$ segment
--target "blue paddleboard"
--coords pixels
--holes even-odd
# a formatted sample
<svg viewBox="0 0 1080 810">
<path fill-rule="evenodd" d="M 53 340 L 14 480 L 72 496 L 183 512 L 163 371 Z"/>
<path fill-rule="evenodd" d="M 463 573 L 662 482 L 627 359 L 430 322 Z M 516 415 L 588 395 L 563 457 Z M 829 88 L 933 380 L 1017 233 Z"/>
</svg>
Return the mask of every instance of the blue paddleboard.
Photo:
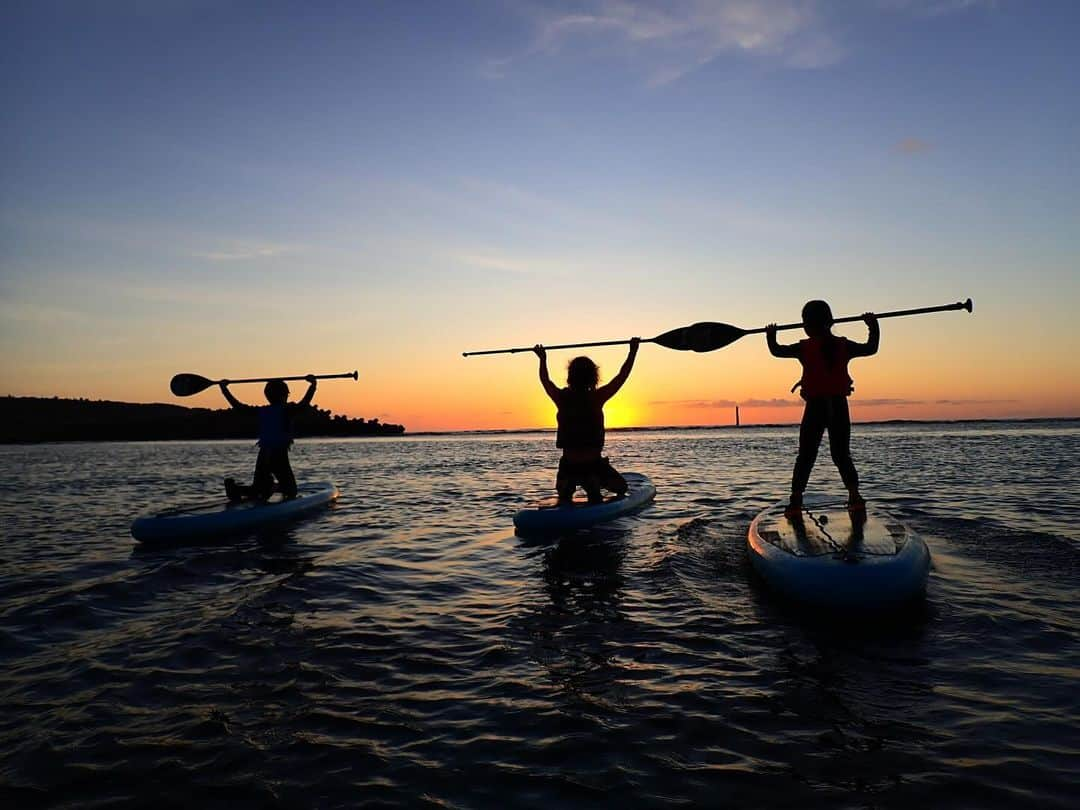
<svg viewBox="0 0 1080 810">
<path fill-rule="evenodd" d="M 784 517 L 784 502 L 770 507 L 757 516 L 750 525 L 747 539 L 749 558 L 754 569 L 774 591 L 796 601 L 831 608 L 885 609 L 918 599 L 924 595 L 930 566 L 930 553 L 922 538 L 897 520 L 869 505 L 866 513 L 850 515 L 843 503 L 807 503 L 798 519 Z"/>
<path fill-rule="evenodd" d="M 626 496 L 608 496 L 601 504 L 588 504 L 584 495 L 576 495 L 573 503 L 559 505 L 557 497 L 544 498 L 533 507 L 521 510 L 514 516 L 514 524 L 518 534 L 549 534 L 575 530 L 606 522 L 638 510 L 649 504 L 655 498 L 656 488 L 646 475 L 630 472 L 623 475 L 629 487 Z"/>
<path fill-rule="evenodd" d="M 229 502 L 225 499 L 197 506 L 181 507 L 136 518 L 131 527 L 131 533 L 137 541 L 145 543 L 159 543 L 184 540 L 196 540 L 246 532 L 289 521 L 317 509 L 324 508 L 339 497 L 339 491 L 331 482 L 300 485 L 297 498 L 285 500 L 278 494 L 267 501 L 249 500 Z"/>
</svg>

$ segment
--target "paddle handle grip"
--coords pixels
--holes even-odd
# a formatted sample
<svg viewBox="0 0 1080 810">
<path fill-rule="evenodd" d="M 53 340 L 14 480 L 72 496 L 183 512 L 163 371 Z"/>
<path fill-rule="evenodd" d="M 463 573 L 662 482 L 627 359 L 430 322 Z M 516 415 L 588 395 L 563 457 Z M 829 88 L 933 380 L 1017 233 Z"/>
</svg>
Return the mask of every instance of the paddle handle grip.
<svg viewBox="0 0 1080 810">
<path fill-rule="evenodd" d="M 969 297 L 966 301 L 937 306 L 873 313 L 878 320 L 886 318 L 909 316 L 947 311 L 965 310 L 969 313 L 973 311 L 973 301 Z M 833 320 L 833 324 L 862 321 L 863 315 L 841 317 Z M 805 326 L 802 322 L 776 325 L 777 331 L 797 329 Z M 761 327 L 753 329 L 745 330 L 744 334 L 765 333 L 769 327 Z"/>
<path fill-rule="evenodd" d="M 266 382 L 273 380 L 290 381 L 307 380 L 307 375 L 302 376 L 270 377 L 257 378 L 235 379 L 228 379 L 229 384 L 236 384 Z M 358 379 L 358 371 L 337 374 L 331 374 L 311 375 L 318 379 L 328 379 L 345 378 Z M 211 384 L 220 384 L 222 380 L 211 381 Z"/>
<path fill-rule="evenodd" d="M 631 343 L 631 339 L 555 345 L 543 345 L 545 351 L 575 348 L 607 346 L 624 345 Z M 462 352 L 462 356 L 467 357 L 471 356 L 526 352 L 533 352 L 533 346 L 503 349 Z M 651 338 L 647 339 L 642 338 L 639 343 L 649 343 L 655 340 Z"/>
</svg>

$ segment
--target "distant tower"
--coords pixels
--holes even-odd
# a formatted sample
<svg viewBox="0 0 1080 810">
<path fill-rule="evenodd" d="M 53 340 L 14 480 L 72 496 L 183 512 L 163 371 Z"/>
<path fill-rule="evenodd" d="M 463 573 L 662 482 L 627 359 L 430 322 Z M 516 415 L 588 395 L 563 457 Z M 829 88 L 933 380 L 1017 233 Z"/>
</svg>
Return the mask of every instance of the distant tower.
<svg viewBox="0 0 1080 810">
<path fill-rule="evenodd" d="M 737 404 L 735 407 L 735 425 L 736 427 L 740 426 L 739 407 Z"/>
</svg>

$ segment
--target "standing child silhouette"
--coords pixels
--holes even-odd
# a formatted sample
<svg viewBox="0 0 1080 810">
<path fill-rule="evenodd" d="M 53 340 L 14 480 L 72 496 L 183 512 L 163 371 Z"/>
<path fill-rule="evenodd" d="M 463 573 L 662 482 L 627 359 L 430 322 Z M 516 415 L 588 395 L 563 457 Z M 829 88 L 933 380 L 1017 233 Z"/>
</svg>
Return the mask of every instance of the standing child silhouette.
<svg viewBox="0 0 1080 810">
<path fill-rule="evenodd" d="M 557 447 L 563 450 L 556 478 L 556 488 L 560 503 L 570 503 L 579 484 L 585 489 L 590 503 L 603 502 L 602 487 L 622 496 L 628 491 L 627 482 L 601 454 L 605 438 L 603 406 L 626 382 L 633 366 L 641 338 L 635 338 L 630 341 L 629 353 L 617 375 L 605 385 L 598 387 L 598 367 L 589 357 L 576 357 L 568 364 L 567 387 L 560 389 L 552 381 L 548 372 L 546 352 L 542 346 L 536 345 L 533 350 L 539 358 L 539 377 L 545 391 L 557 407 Z"/>
<path fill-rule="evenodd" d="M 823 434 L 827 429 L 832 458 L 848 491 L 848 510 L 854 512 L 865 512 L 865 503 L 859 491 L 859 477 L 850 454 L 851 425 L 847 398 L 854 390 L 847 368 L 850 359 L 874 355 L 879 349 L 880 330 L 876 316 L 870 312 L 862 315 L 869 332 L 867 343 L 857 343 L 831 333 L 833 317 L 830 307 L 825 301 L 813 300 L 806 303 L 802 311 L 803 326 L 809 338 L 790 345 L 780 345 L 776 338 L 776 324 L 770 324 L 765 331 L 772 356 L 799 359 L 804 373 L 796 387 L 801 386 L 801 396 L 806 402 L 800 428 L 798 453 L 793 472 L 790 501 L 784 513 L 790 518 L 801 515 L 803 497 Z"/>
<path fill-rule="evenodd" d="M 309 382 L 309 387 L 303 398 L 297 403 L 288 403 L 289 387 L 283 380 L 272 380 L 266 383 L 263 392 L 269 404 L 262 406 L 252 406 L 241 402 L 228 390 L 229 380 L 220 380 L 220 388 L 225 398 L 233 408 L 250 411 L 257 411 L 259 428 L 258 453 L 252 484 L 248 486 L 239 485 L 231 478 L 226 478 L 224 482 L 227 495 L 231 501 L 247 498 L 268 499 L 273 491 L 276 478 L 279 490 L 287 500 L 297 496 L 297 486 L 289 459 L 289 449 L 293 441 L 291 433 L 291 419 L 296 410 L 310 404 L 316 391 L 317 377 L 308 374 L 304 379 Z"/>
</svg>

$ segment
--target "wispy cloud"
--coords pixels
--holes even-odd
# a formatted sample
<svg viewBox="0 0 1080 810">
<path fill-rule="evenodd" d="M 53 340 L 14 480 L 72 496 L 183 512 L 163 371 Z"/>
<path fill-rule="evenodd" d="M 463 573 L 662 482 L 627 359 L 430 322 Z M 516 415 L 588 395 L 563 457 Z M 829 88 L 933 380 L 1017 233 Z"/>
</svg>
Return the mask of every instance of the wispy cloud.
<svg viewBox="0 0 1080 810">
<path fill-rule="evenodd" d="M 924 405 L 965 406 L 978 405 L 993 405 L 1019 402 L 1015 399 L 942 399 L 932 400 L 893 398 L 879 398 L 877 399 L 855 399 L 852 403 L 865 407 L 881 407 L 898 406 L 902 407 Z"/>
<path fill-rule="evenodd" d="M 464 267 L 506 274 L 552 279 L 573 277 L 582 271 L 583 265 L 579 260 L 526 254 L 514 255 L 495 249 L 467 250 L 455 253 L 451 252 L 447 254 L 450 261 Z"/>
<path fill-rule="evenodd" d="M 793 68 L 815 68 L 834 63 L 843 56 L 843 49 L 822 23 L 815 0 L 668 0 L 664 2 L 644 2 L 640 0 L 587 0 L 569 12 L 560 4 L 543 3 L 535 17 L 536 36 L 525 55 L 561 55 L 574 50 L 640 60 L 645 67 L 647 84 L 653 87 L 671 83 L 726 54 L 759 55 Z M 502 75 L 513 59 L 490 63 L 489 74 Z"/>
<path fill-rule="evenodd" d="M 775 408 L 779 407 L 784 408 L 801 406 L 804 401 L 796 399 L 787 399 L 774 398 L 770 399 L 748 399 L 737 403 L 742 407 L 754 407 Z"/>
<path fill-rule="evenodd" d="M 468 267 L 479 269 L 523 275 L 542 275 L 547 271 L 542 264 L 531 258 L 515 257 L 493 253 L 464 253 L 454 257 L 457 262 Z"/>
<path fill-rule="evenodd" d="M 462 177 L 458 182 L 460 186 L 459 191 L 479 202 L 502 207 L 510 207 L 535 214 L 553 215 L 567 213 L 564 204 L 530 190 L 508 183 L 475 177 Z"/>
<path fill-rule="evenodd" d="M 960 399 L 956 400 L 950 399 L 940 399 L 933 401 L 933 404 L 952 406 L 985 405 L 991 405 L 1017 403 L 1023 401 L 1018 399 Z"/>
<path fill-rule="evenodd" d="M 89 323 L 91 319 L 84 313 L 72 309 L 51 305 L 43 305 L 23 300 L 6 299 L 0 300 L 0 325 L 15 324 L 47 326 L 54 327 L 60 324 L 84 324 Z"/>
<path fill-rule="evenodd" d="M 699 400 L 662 400 L 649 402 L 653 406 L 678 407 L 696 409 L 728 409 L 737 406 L 747 408 L 785 408 L 800 407 L 804 405 L 804 401 L 800 399 L 783 399 L 779 398 L 767 399 L 750 398 L 742 400 L 721 399 Z M 871 399 L 855 399 L 852 403 L 862 407 L 901 407 L 927 405 L 960 406 L 1009 404 L 1020 401 L 1013 399 L 944 399 L 932 400 L 897 398 L 873 398 Z"/>
<path fill-rule="evenodd" d="M 781 407 L 785 408 L 799 406 L 803 404 L 801 400 L 777 399 L 752 399 L 740 400 L 720 399 L 698 400 L 663 400 L 649 402 L 653 406 L 669 406 L 696 409 L 728 409 L 734 407 L 763 407 L 770 408 Z"/>
<path fill-rule="evenodd" d="M 877 0 L 879 7 L 886 10 L 900 12 L 919 17 L 934 17 L 963 12 L 979 8 L 993 8 L 999 4 L 998 0 Z"/>
<path fill-rule="evenodd" d="M 500 179 L 492 179 L 474 176 L 460 176 L 419 182 L 407 179 L 395 183 L 385 192 L 395 196 L 404 205 L 430 212 L 441 220 L 449 214 L 457 216 L 463 212 L 483 217 L 493 224 L 503 218 L 512 223 L 526 222 L 530 225 L 564 228 L 573 225 L 580 227 L 586 222 L 592 227 L 599 227 L 616 221 L 607 215 L 598 212 L 567 194 L 552 196 Z"/>
<path fill-rule="evenodd" d="M 726 55 L 750 57 L 792 69 L 813 69 L 826 67 L 844 59 L 849 49 L 846 40 L 853 36 L 849 20 L 851 8 L 844 0 L 585 0 L 569 5 L 563 0 L 540 0 L 520 7 L 529 17 L 534 29 L 532 41 L 522 53 L 489 61 L 481 72 L 492 80 L 505 77 L 517 62 L 526 58 L 561 56 L 574 53 L 632 61 L 636 69 L 644 71 L 647 86 L 657 87 L 675 82 Z M 878 0 L 867 7 L 871 13 L 889 13 L 928 18 L 995 6 L 995 0 Z"/>
<path fill-rule="evenodd" d="M 650 402 L 649 406 L 670 407 L 680 407 L 698 409 L 731 408 L 739 404 L 733 400 L 715 399 L 717 400 L 659 400 Z"/>
<path fill-rule="evenodd" d="M 247 261 L 274 257 L 303 250 L 303 245 L 275 243 L 261 240 L 257 234 L 228 234 L 189 230 L 167 222 L 135 220 L 108 220 L 85 216 L 58 214 L 27 209 L 0 209 L 0 221 L 44 239 L 54 234 L 129 251 L 150 251 L 159 256 L 163 253 L 217 262 Z"/>
<path fill-rule="evenodd" d="M 933 149 L 933 145 L 926 141 L 916 137 L 908 137 L 901 140 L 894 145 L 894 151 L 902 154 L 911 155 L 928 152 Z"/>
<path fill-rule="evenodd" d="M 199 252 L 192 252 L 192 257 L 217 262 L 249 261 L 266 258 L 270 258 L 288 253 L 291 249 L 285 246 L 275 245 L 239 245 L 223 250 Z"/>
</svg>

